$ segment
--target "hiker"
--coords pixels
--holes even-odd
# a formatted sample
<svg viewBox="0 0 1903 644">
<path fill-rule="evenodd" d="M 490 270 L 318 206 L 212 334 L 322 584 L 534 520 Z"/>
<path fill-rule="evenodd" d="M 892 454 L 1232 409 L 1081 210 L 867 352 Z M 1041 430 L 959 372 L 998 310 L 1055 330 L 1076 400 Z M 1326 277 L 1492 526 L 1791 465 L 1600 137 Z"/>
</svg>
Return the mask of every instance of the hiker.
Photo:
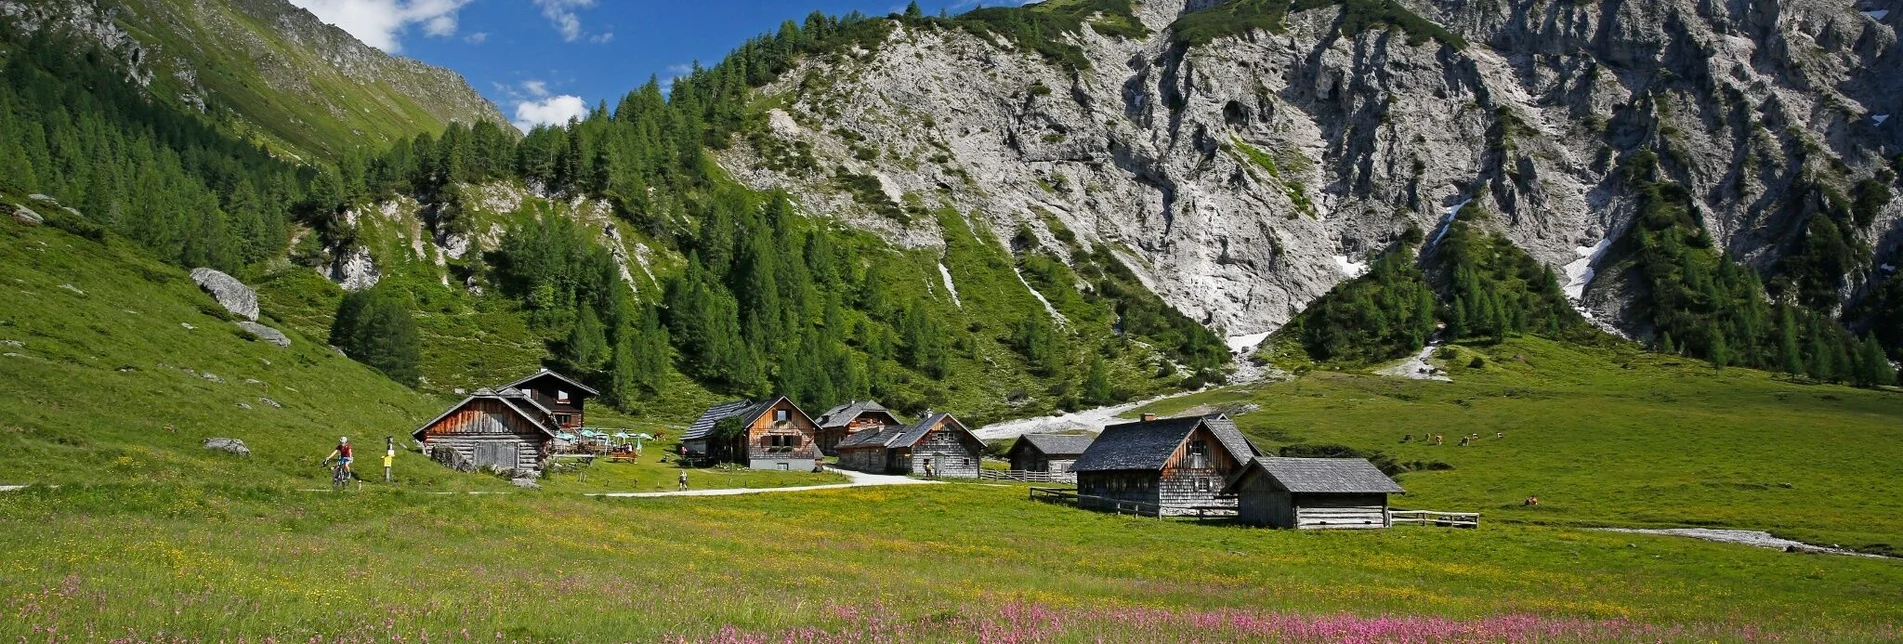
<svg viewBox="0 0 1903 644">
<path fill-rule="evenodd" d="M 680 491 L 685 491 L 689 490 L 687 473 L 684 469 L 680 471 L 678 478 L 678 487 Z"/>
</svg>

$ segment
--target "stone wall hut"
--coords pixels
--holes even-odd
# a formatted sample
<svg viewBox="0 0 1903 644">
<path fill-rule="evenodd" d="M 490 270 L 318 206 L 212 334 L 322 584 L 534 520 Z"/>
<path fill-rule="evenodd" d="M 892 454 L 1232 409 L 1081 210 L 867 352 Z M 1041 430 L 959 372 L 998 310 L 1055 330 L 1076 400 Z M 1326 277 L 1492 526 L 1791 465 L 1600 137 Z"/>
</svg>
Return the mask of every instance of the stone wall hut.
<svg viewBox="0 0 1903 644">
<path fill-rule="evenodd" d="M 873 473 L 929 475 L 938 478 L 977 478 L 985 444 L 949 413 L 931 414 L 910 425 L 868 429 L 852 435 L 838 445 L 839 465 L 844 468 Z"/>
<path fill-rule="evenodd" d="M 584 427 L 586 399 L 598 396 L 599 392 L 565 375 L 546 369 L 496 388 L 497 390 L 518 389 L 529 394 L 537 403 L 551 412 L 559 429 L 573 431 Z"/>
<path fill-rule="evenodd" d="M 1061 474 L 1070 472 L 1073 464 L 1097 437 L 1090 435 L 1026 434 L 1013 443 L 1007 454 L 1012 470 Z"/>
<path fill-rule="evenodd" d="M 1079 507 L 1110 510 L 1133 509 L 1139 513 L 1168 516 L 1194 513 L 1201 509 L 1235 508 L 1236 498 L 1222 494 L 1231 477 L 1260 453 L 1227 418 L 1194 416 L 1159 420 L 1147 414 L 1138 422 L 1107 426 L 1071 467 L 1077 476 Z"/>
<path fill-rule="evenodd" d="M 813 420 L 788 398 L 781 396 L 772 399 L 732 401 L 711 407 L 698 418 L 682 436 L 683 446 L 690 455 L 740 463 L 752 468 L 797 471 L 809 471 L 815 467 L 819 454 L 815 441 L 816 426 Z M 718 431 L 722 420 L 733 419 L 738 426 L 738 433 L 723 438 Z"/>
<path fill-rule="evenodd" d="M 835 456 L 837 445 L 851 435 L 864 430 L 903 425 L 904 421 L 877 402 L 867 401 L 852 401 L 832 408 L 816 419 L 817 429 L 816 440 L 822 453 Z"/>
<path fill-rule="evenodd" d="M 1391 526 L 1388 511 L 1388 494 L 1406 491 L 1368 461 L 1360 458 L 1317 458 L 1259 457 L 1252 460 L 1225 489 L 1239 497 L 1239 520 L 1252 525 L 1305 529 L 1384 528 Z"/>
<path fill-rule="evenodd" d="M 535 400 L 529 393 L 516 389 L 491 390 L 482 389 L 455 405 L 438 417 L 416 429 L 411 436 L 423 446 L 423 451 L 437 461 L 460 470 L 491 468 L 502 470 L 539 470 L 556 432 L 554 414 Z"/>
</svg>

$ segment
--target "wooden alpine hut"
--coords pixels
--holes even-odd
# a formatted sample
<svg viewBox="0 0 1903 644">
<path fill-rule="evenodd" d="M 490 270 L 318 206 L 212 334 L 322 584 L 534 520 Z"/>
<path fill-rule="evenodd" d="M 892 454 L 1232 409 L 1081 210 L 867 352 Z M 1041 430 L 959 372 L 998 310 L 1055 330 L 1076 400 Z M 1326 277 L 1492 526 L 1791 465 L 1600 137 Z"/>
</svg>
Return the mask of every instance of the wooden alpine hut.
<svg viewBox="0 0 1903 644">
<path fill-rule="evenodd" d="M 817 430 L 816 439 L 820 450 L 827 455 L 835 455 L 837 445 L 851 435 L 864 430 L 904 425 L 904 421 L 877 402 L 867 401 L 851 401 L 832 408 L 816 419 Z"/>
<path fill-rule="evenodd" d="M 950 413 L 929 414 L 911 425 L 867 429 L 852 435 L 838 445 L 840 467 L 871 473 L 917 474 L 940 478 L 978 478 L 984 444 Z"/>
<path fill-rule="evenodd" d="M 781 396 L 764 400 L 739 400 L 716 405 L 705 411 L 682 436 L 682 445 L 690 455 L 744 464 L 751 468 L 802 471 L 813 470 L 820 455 L 815 440 L 816 426 L 813 420 L 788 398 Z"/>
<path fill-rule="evenodd" d="M 550 411 L 559 430 L 577 431 L 584 426 L 584 408 L 586 399 L 599 396 L 599 392 L 565 375 L 546 369 L 513 382 L 496 387 L 497 391 L 515 389 L 527 393 L 537 404 Z"/>
<path fill-rule="evenodd" d="M 1259 457 L 1252 460 L 1225 489 L 1239 497 L 1239 520 L 1252 525 L 1305 529 L 1384 528 L 1391 526 L 1388 510 L 1388 495 L 1406 491 L 1364 458 L 1344 458 Z"/>
<path fill-rule="evenodd" d="M 1095 435 L 1027 434 L 1018 438 L 1006 454 L 1013 471 L 1043 472 L 1053 474 L 1065 474 L 1071 472 L 1071 467 L 1095 439 Z"/>
<path fill-rule="evenodd" d="M 523 390 L 510 388 L 497 391 L 485 389 L 479 390 L 434 419 L 415 430 L 412 436 L 434 460 L 461 471 L 489 468 L 507 471 L 538 470 L 556 435 L 555 414 Z"/>
<path fill-rule="evenodd" d="M 1235 497 L 1222 494 L 1231 477 L 1260 453 L 1228 418 L 1220 416 L 1194 416 L 1159 420 L 1148 413 L 1138 422 L 1107 426 L 1071 467 L 1077 476 L 1079 507 L 1167 516 L 1236 508 Z"/>
</svg>

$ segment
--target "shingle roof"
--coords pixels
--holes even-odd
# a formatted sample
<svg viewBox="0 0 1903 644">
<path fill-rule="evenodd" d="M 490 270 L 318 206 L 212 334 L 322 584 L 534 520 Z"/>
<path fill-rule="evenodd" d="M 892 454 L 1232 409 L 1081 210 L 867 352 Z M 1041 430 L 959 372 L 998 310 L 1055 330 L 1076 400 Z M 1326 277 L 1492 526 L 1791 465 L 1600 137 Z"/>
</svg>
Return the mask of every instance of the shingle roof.
<svg viewBox="0 0 1903 644">
<path fill-rule="evenodd" d="M 865 413 L 880 412 L 897 419 L 889 410 L 876 402 L 870 401 L 853 401 L 836 406 L 823 414 L 816 420 L 816 425 L 821 428 L 844 427 Z"/>
<path fill-rule="evenodd" d="M 757 417 L 779 400 L 775 398 L 761 401 L 747 400 L 738 400 L 712 406 L 697 419 L 682 436 L 682 440 L 695 440 L 704 438 L 711 433 L 715 424 L 722 419 L 738 416 L 749 421 Z"/>
<path fill-rule="evenodd" d="M 496 400 L 523 418 L 530 421 L 545 434 L 553 437 L 557 432 L 548 425 L 552 419 L 547 410 L 517 390 L 506 389 L 499 393 L 481 389 L 449 408 L 440 415 L 425 423 L 412 432 L 411 437 L 417 438 L 430 427 L 476 400 L 481 399 Z M 528 403 L 527 410 L 519 403 Z"/>
<path fill-rule="evenodd" d="M 1364 458 L 1323 458 L 1259 457 L 1254 460 L 1254 465 L 1259 466 L 1282 487 L 1293 493 L 1404 493 L 1406 491 Z"/>
<path fill-rule="evenodd" d="M 543 369 L 538 372 L 513 382 L 498 386 L 497 390 L 515 388 L 520 388 L 523 384 L 542 377 L 553 377 L 569 384 L 591 396 L 598 396 L 599 392 L 574 379 L 552 370 Z"/>
<path fill-rule="evenodd" d="M 1072 467 L 1073 471 L 1150 470 L 1161 469 L 1175 450 L 1195 428 L 1204 424 L 1204 418 L 1192 416 L 1108 426 L 1082 454 Z"/>
<path fill-rule="evenodd" d="M 884 426 L 886 427 L 868 429 L 853 433 L 834 447 L 839 450 L 863 448 L 885 448 L 890 446 L 893 441 L 905 433 L 905 428 L 898 426 Z"/>
<path fill-rule="evenodd" d="M 1243 463 L 1260 453 L 1226 416 L 1215 415 L 1207 417 L 1193 416 L 1129 423 L 1108 426 L 1084 451 L 1073 466 L 1073 471 L 1157 470 L 1162 468 L 1176 449 L 1197 426 L 1207 427 L 1227 452 Z"/>
<path fill-rule="evenodd" d="M 1233 421 L 1225 415 L 1217 414 L 1205 417 L 1208 426 L 1218 439 L 1238 461 L 1246 463 L 1252 457 L 1258 456 L 1262 453 L 1242 434 Z"/>
<path fill-rule="evenodd" d="M 1073 456 L 1083 454 L 1097 437 L 1092 435 L 1025 434 L 1019 440 L 1030 445 L 1046 456 Z"/>
</svg>

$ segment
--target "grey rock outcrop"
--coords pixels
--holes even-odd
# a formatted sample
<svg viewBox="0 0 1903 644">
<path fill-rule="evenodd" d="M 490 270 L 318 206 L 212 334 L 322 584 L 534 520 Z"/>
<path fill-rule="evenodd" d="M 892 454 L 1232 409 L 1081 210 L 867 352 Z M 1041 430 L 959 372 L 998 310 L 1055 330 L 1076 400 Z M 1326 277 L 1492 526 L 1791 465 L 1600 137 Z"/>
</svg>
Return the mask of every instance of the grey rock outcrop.
<svg viewBox="0 0 1903 644">
<path fill-rule="evenodd" d="M 283 348 L 289 348 L 292 344 L 291 339 L 279 330 L 256 322 L 246 321 L 240 321 L 235 324 L 258 339 Z"/>
<path fill-rule="evenodd" d="M 1151 36 L 1119 40 L 1086 29 L 1068 38 L 1093 64 L 1072 72 L 1006 40 L 920 24 L 900 24 L 874 51 L 804 60 L 761 92 L 787 100 L 769 114 L 766 141 L 784 149 L 810 149 L 812 164 L 775 164 L 757 136 L 720 153 L 721 165 L 751 187 L 788 189 L 809 212 L 829 213 L 913 249 L 943 245 L 934 221 L 899 223 L 859 204 L 826 173 L 799 169 L 840 167 L 875 178 L 890 197 L 955 208 L 1002 239 L 1025 226 L 1055 255 L 1069 255 L 1052 230 L 1061 223 L 1087 248 L 1108 248 L 1170 304 L 1234 337 L 1273 330 L 1416 228 L 1432 239 L 1454 207 L 1472 201 L 1492 213 L 1490 226 L 1551 267 L 1580 307 L 1608 322 L 1627 321 L 1634 290 L 1612 243 L 1637 215 L 1618 163 L 1642 148 L 1657 151 L 1664 175 L 1685 185 L 1718 248 L 1755 267 L 1768 270 L 1799 243 L 1816 194 L 1846 194 L 1903 149 L 1903 120 L 1875 118 L 1903 112 L 1903 67 L 1893 21 L 1874 20 L 1852 4 L 1816 0 L 1636 0 L 1620 3 L 1402 0 L 1408 9 L 1467 41 L 1463 48 L 1382 26 L 1344 34 L 1339 5 L 1290 14 L 1284 32 L 1252 31 L 1193 46 L 1173 42 L 1170 24 L 1208 1 L 1158 0 L 1134 5 Z M 1858 235 L 1874 247 L 1874 260 L 1844 276 L 1844 299 L 1851 302 L 1903 242 L 1903 200 L 1891 200 Z"/>
<path fill-rule="evenodd" d="M 326 276 L 345 290 L 354 292 L 373 288 L 381 279 L 381 273 L 376 266 L 374 258 L 367 249 L 359 246 L 338 253 L 330 266 Z"/>
<path fill-rule="evenodd" d="M 231 438 L 208 438 L 202 443 L 205 449 L 223 452 L 242 457 L 249 457 L 251 452 L 242 440 Z"/>
<path fill-rule="evenodd" d="M 229 312 L 250 321 L 255 322 L 258 318 L 259 312 L 257 296 L 253 290 L 238 280 L 220 271 L 204 267 L 192 269 L 190 276 L 200 287 Z"/>
<path fill-rule="evenodd" d="M 44 222 L 44 218 L 35 211 L 23 205 L 19 205 L 14 208 L 12 214 L 13 219 L 17 222 L 25 225 L 34 226 L 40 225 Z"/>
</svg>

